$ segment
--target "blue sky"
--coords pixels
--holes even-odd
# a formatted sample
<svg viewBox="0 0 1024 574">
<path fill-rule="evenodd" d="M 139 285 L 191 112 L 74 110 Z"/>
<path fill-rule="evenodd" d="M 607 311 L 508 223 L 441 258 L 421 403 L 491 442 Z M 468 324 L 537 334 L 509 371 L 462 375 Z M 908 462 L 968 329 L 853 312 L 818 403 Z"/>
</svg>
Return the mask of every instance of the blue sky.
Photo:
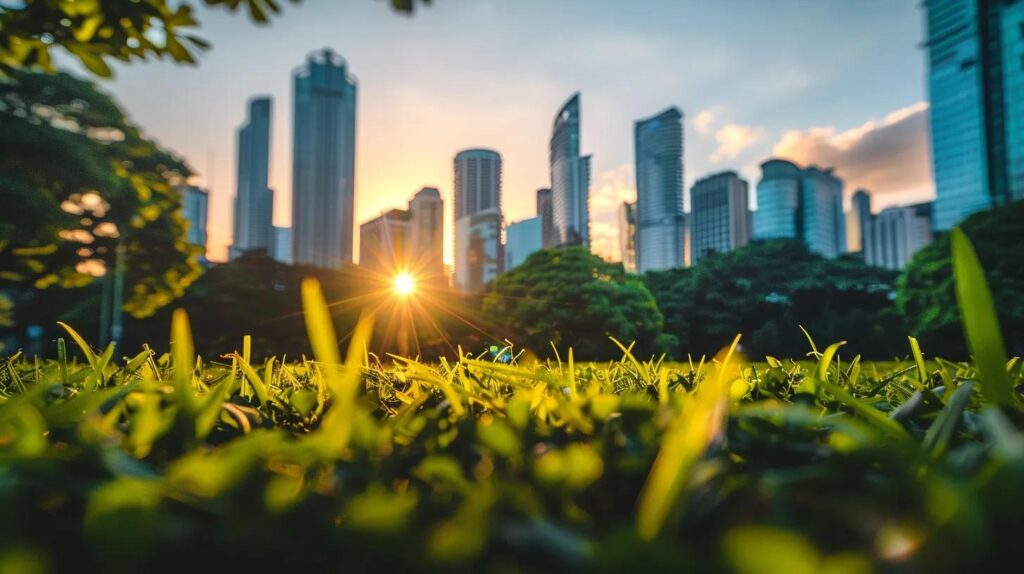
<svg viewBox="0 0 1024 574">
<path fill-rule="evenodd" d="M 291 6 L 270 26 L 255 26 L 246 18 L 201 8 L 202 34 L 215 45 L 196 68 L 159 62 L 117 68 L 117 79 L 104 83 L 148 134 L 187 158 L 212 191 L 210 257 L 220 259 L 230 238 L 235 162 L 235 131 L 242 122 L 248 97 L 266 93 L 274 97 L 272 184 L 277 191 L 276 223 L 286 225 L 290 216 L 291 74 L 310 52 L 329 45 L 347 59 L 359 83 L 356 190 L 357 224 L 406 201 L 420 186 L 435 185 L 450 200 L 453 156 L 466 147 L 492 147 L 504 155 L 503 206 L 509 222 L 534 215 L 534 190 L 548 184 L 547 147 L 554 113 L 574 91 L 582 92 L 582 152 L 593 154 L 592 211 L 596 251 L 615 259 L 614 206 L 634 195 L 632 122 L 674 105 L 684 111 L 686 184 L 715 171 L 735 169 L 756 182 L 757 164 L 774 153 L 835 166 L 851 194 L 855 185 L 869 186 L 879 205 L 929 198 L 933 193 L 928 164 L 923 16 L 916 0 L 437 0 L 411 17 L 400 16 L 379 0 L 307 0 Z"/>
</svg>

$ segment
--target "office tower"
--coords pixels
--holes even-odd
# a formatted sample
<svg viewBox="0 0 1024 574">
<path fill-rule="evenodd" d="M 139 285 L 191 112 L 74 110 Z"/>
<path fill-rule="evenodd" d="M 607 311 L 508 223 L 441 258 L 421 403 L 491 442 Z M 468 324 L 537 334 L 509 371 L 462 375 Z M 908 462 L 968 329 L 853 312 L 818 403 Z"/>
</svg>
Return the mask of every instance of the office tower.
<svg viewBox="0 0 1024 574">
<path fill-rule="evenodd" d="M 501 207 L 501 157 L 496 151 L 485 149 L 470 149 L 457 153 L 454 162 L 454 242 L 455 284 L 459 289 L 469 292 L 480 291 L 500 274 L 504 265 L 501 241 L 502 216 Z"/>
<path fill-rule="evenodd" d="M 182 197 L 182 216 L 188 223 L 188 228 L 186 234 L 186 242 L 203 248 L 205 253 L 207 242 L 207 221 L 209 196 L 208 191 L 200 187 L 191 185 L 181 185 L 178 189 Z"/>
<path fill-rule="evenodd" d="M 537 189 L 536 196 L 536 210 L 537 216 L 541 218 L 543 248 L 547 248 L 555 246 L 555 239 L 553 219 L 553 214 L 552 193 L 550 188 Z"/>
<path fill-rule="evenodd" d="M 409 269 L 411 225 L 411 212 L 404 210 L 392 209 L 360 225 L 360 241 L 359 262 L 361 266 L 376 271 L 392 275 Z"/>
<path fill-rule="evenodd" d="M 410 235 L 410 269 L 417 277 L 426 280 L 440 281 L 444 276 L 443 251 L 443 202 L 438 188 L 424 187 L 412 197 L 408 206 L 411 224 Z"/>
<path fill-rule="evenodd" d="M 859 189 L 852 195 L 852 207 L 847 216 L 847 251 L 852 253 L 861 252 L 867 257 L 864 246 L 867 234 L 867 227 L 873 218 L 870 195 L 863 189 Z"/>
<path fill-rule="evenodd" d="M 281 227 L 275 226 L 273 229 L 273 245 L 272 256 L 277 262 L 291 265 L 293 262 L 292 229 L 288 227 Z"/>
<path fill-rule="evenodd" d="M 355 131 L 356 111 L 356 79 L 349 74 L 346 62 L 336 52 L 326 49 L 310 55 L 305 65 L 295 72 L 294 77 L 292 231 L 294 263 L 337 269 L 353 260 Z"/>
<path fill-rule="evenodd" d="M 635 122 L 635 168 L 637 196 L 636 209 L 636 263 L 638 273 L 682 267 L 686 264 L 685 226 L 683 210 L 683 139 L 682 114 L 677 108 L 672 107 L 650 118 Z"/>
<path fill-rule="evenodd" d="M 579 94 L 575 93 L 556 114 L 550 145 L 550 173 L 551 181 L 553 246 L 589 245 L 589 212 L 590 156 L 580 157 L 580 113 Z"/>
<path fill-rule="evenodd" d="M 933 202 L 912 205 L 892 207 L 885 209 L 868 221 L 864 244 L 865 259 L 868 264 L 893 270 L 902 270 L 917 251 L 932 241 L 932 228 Z"/>
<path fill-rule="evenodd" d="M 257 97 L 248 101 L 248 115 L 245 124 L 239 128 L 237 136 L 237 167 L 236 194 L 234 200 L 234 215 L 232 255 L 236 256 L 249 250 L 262 249 L 269 252 L 272 248 L 273 193 L 268 184 L 271 136 L 271 99 L 267 97 Z"/>
<path fill-rule="evenodd" d="M 803 169 L 786 160 L 771 159 L 762 164 L 762 177 L 757 187 L 758 209 L 755 215 L 754 234 L 757 239 L 793 238 L 802 240 L 811 251 L 825 257 L 834 258 L 846 252 L 846 216 L 843 210 L 842 190 L 843 182 L 832 174 L 832 169 L 823 169 L 813 166 Z"/>
<path fill-rule="evenodd" d="M 531 218 L 512 223 L 506 228 L 505 261 L 504 271 L 508 271 L 524 263 L 529 256 L 535 252 L 543 249 L 543 232 L 542 219 L 539 215 Z"/>
<path fill-rule="evenodd" d="M 934 226 L 938 230 L 948 230 L 970 214 L 1016 199 L 1024 199 L 1024 3 L 1017 1 L 985 0 L 925 0 L 926 13 L 932 153 L 936 193 Z"/>
<path fill-rule="evenodd" d="M 623 202 L 618 209 L 618 224 L 620 257 L 626 272 L 633 273 L 637 273 L 636 260 L 636 202 Z"/>
<path fill-rule="evenodd" d="M 732 170 L 701 178 L 691 188 L 691 211 L 689 219 L 691 254 L 691 264 L 696 265 L 701 258 L 709 254 L 729 252 L 747 244 L 750 239 L 748 197 L 748 183 Z"/>
</svg>

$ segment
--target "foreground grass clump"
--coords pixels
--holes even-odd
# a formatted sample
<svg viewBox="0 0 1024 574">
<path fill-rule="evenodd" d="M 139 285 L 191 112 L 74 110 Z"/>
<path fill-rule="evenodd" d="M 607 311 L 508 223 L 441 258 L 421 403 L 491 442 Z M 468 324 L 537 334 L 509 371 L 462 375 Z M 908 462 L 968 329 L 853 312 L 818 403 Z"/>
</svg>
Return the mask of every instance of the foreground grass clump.
<svg viewBox="0 0 1024 574">
<path fill-rule="evenodd" d="M 174 314 L 171 351 L 115 359 L 113 347 L 97 352 L 68 327 L 72 349 L 59 339 L 55 361 L 11 357 L 0 364 L 0 571 L 128 570 L 141 571 L 280 570 L 569 572 L 573 571 L 894 572 L 996 570 L 1016 559 L 1016 545 L 1024 532 L 1024 443 L 1020 365 L 1005 360 L 981 280 L 969 265 L 957 272 L 980 285 L 961 301 L 977 365 L 926 358 L 910 338 L 905 361 L 874 365 L 841 358 L 842 343 L 812 348 L 805 358 L 747 363 L 734 345 L 713 358 L 682 364 L 637 360 L 625 346 L 619 362 L 576 364 L 571 353 L 559 361 L 507 364 L 465 356 L 434 364 L 365 354 L 369 319 L 357 326 L 344 360 L 318 285 L 310 281 L 303 289 L 306 321 L 316 360 L 255 362 L 247 340 L 235 352 L 210 360 L 194 356 L 187 316 Z"/>
</svg>

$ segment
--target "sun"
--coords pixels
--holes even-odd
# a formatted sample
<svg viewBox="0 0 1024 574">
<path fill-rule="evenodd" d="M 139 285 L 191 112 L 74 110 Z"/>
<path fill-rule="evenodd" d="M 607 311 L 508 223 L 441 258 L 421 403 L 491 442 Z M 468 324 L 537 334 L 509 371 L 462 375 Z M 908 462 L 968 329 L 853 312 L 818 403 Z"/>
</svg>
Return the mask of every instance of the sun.
<svg viewBox="0 0 1024 574">
<path fill-rule="evenodd" d="M 407 272 L 401 272 L 394 278 L 394 291 L 401 296 L 409 296 L 415 291 L 415 280 L 413 276 Z"/>
</svg>

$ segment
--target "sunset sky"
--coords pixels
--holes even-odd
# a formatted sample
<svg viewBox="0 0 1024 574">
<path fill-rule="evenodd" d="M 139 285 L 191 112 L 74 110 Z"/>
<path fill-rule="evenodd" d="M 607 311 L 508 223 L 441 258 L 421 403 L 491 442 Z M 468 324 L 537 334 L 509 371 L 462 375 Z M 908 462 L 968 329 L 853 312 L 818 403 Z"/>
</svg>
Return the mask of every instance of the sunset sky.
<svg viewBox="0 0 1024 574">
<path fill-rule="evenodd" d="M 255 26 L 245 17 L 201 8 L 202 34 L 215 45 L 195 68 L 158 62 L 117 68 L 117 78 L 104 83 L 148 134 L 186 158 L 211 190 L 209 258 L 223 260 L 231 233 L 231 201 L 235 191 L 235 138 L 249 97 L 265 93 L 274 97 L 271 182 L 276 191 L 275 224 L 290 225 L 291 73 L 314 50 L 329 46 L 345 57 L 358 81 L 356 196 L 356 225 L 391 207 L 401 207 L 422 185 L 440 188 L 450 217 L 453 156 L 464 147 L 492 147 L 504 159 L 503 208 L 508 222 L 534 216 L 534 190 L 548 185 L 548 142 L 554 113 L 574 91 L 582 92 L 581 152 L 593 155 L 592 228 L 595 252 L 616 260 L 615 206 L 634 197 L 632 123 L 675 104 L 685 113 L 685 184 L 713 172 L 736 168 L 755 185 L 758 164 L 772 154 L 836 167 L 849 196 L 857 186 L 867 186 L 880 206 L 930 198 L 934 195 L 929 166 L 922 13 L 916 0 L 859 0 L 855 2 L 790 0 L 439 0 L 406 18 L 379 0 L 307 0 L 286 9 L 270 26 Z"/>
</svg>

